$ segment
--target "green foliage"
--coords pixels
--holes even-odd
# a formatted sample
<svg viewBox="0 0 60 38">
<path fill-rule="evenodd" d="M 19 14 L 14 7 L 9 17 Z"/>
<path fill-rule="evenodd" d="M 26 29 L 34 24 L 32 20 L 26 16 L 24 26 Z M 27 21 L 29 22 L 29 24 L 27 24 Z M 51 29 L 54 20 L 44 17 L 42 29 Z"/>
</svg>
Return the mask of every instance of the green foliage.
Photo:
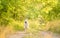
<svg viewBox="0 0 60 38">
<path fill-rule="evenodd" d="M 13 27 L 15 31 L 23 31 L 25 29 L 23 27 L 18 25 L 14 25 Z"/>
<path fill-rule="evenodd" d="M 40 17 L 42 17 L 45 22 L 52 21 L 50 20 L 60 19 L 60 2 L 59 4 L 60 1 L 58 0 L 0 0 L 0 26 L 4 26 L 2 25 L 7 26 L 10 22 L 11 24 L 14 20 L 14 22 L 19 21 L 17 22 L 22 21 L 20 22 L 24 21 L 24 19 L 28 18 L 29 20 L 32 19 L 36 19 Z M 18 29 L 22 28 L 20 24 L 20 26 L 15 25 L 17 26 L 13 26 L 17 29 Z M 32 27 L 34 27 L 33 25 Z M 12 25 L 13 25 L 13 24 L 12 23 Z"/>
</svg>

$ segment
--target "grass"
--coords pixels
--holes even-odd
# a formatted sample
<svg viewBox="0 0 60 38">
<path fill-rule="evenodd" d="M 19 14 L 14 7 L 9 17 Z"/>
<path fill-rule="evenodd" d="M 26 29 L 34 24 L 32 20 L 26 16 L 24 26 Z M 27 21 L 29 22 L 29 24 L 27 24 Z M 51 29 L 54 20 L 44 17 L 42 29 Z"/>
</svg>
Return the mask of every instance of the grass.
<svg viewBox="0 0 60 38">
<path fill-rule="evenodd" d="M 40 25 L 38 20 L 28 20 L 29 24 L 29 28 L 27 29 L 27 33 L 31 33 L 35 35 L 37 34 L 34 33 L 36 33 L 43 30 L 44 31 L 50 31 L 54 33 L 60 33 L 60 20 L 55 20 L 50 22 L 45 25 Z M 21 21 L 14 21 L 13 19 L 12 23 L 10 23 L 6 28 L 5 26 L 4 30 L 1 29 L 3 29 L 3 28 L 0 27 L 1 28 L 0 30 L 2 30 L 3 31 L 1 32 L 0 33 L 0 38 L 5 38 L 5 35 L 8 34 L 13 33 L 17 31 L 24 31 L 24 21 L 20 22 Z M 26 36 L 23 38 L 34 38 L 36 37 L 30 36 Z M 37 37 L 38 37 L 39 36 L 37 36 Z"/>
<path fill-rule="evenodd" d="M 46 25 L 49 26 L 48 31 L 52 31 L 51 32 L 60 34 L 60 20 L 55 20 L 50 22 Z"/>
</svg>

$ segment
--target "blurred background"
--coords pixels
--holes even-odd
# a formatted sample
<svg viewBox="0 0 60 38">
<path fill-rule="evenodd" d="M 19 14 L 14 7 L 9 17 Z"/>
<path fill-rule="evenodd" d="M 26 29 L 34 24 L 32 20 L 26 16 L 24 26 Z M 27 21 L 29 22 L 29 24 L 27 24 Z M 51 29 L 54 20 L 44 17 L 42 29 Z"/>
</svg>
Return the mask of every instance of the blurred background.
<svg viewBox="0 0 60 38">
<path fill-rule="evenodd" d="M 60 34 L 60 0 L 0 0 L 0 38 L 5 38 L 6 33 L 7 34 L 14 33 L 18 31 L 24 31 L 24 23 L 25 19 L 29 19 L 26 21 L 28 21 L 29 27 L 27 30 L 27 32 L 32 33 L 42 31 L 50 31 L 54 33 Z M 31 36 L 31 38 L 32 38 L 32 37 Z"/>
</svg>

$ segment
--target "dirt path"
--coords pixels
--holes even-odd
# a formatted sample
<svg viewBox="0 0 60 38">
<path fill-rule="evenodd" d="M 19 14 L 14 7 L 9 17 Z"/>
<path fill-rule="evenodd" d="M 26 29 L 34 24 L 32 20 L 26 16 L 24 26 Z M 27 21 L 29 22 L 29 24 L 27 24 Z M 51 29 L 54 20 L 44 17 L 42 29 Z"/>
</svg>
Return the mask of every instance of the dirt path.
<svg viewBox="0 0 60 38">
<path fill-rule="evenodd" d="M 22 32 L 18 32 L 14 34 L 7 35 L 7 37 L 5 38 L 60 38 L 60 36 L 58 34 L 54 34 L 50 32 L 41 31 L 41 32 L 33 34 L 34 33 L 28 33 Z"/>
</svg>

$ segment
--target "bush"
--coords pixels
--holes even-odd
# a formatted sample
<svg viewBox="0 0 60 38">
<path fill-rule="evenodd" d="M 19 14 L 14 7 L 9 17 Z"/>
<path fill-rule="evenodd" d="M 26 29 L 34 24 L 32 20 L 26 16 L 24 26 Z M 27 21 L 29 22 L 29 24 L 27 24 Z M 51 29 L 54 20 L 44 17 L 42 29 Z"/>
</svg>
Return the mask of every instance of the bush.
<svg viewBox="0 0 60 38">
<path fill-rule="evenodd" d="M 13 28 L 15 31 L 23 31 L 25 29 L 23 27 L 18 25 L 14 25 Z"/>
</svg>

